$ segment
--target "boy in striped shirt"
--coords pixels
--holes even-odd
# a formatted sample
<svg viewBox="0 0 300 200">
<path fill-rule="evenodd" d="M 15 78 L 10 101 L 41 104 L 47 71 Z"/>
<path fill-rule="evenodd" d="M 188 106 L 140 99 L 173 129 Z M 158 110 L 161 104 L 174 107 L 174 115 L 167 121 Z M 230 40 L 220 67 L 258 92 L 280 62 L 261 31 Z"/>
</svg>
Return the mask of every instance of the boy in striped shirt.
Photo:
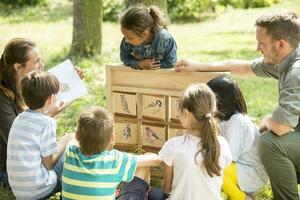
<svg viewBox="0 0 300 200">
<path fill-rule="evenodd" d="M 50 117 L 43 114 L 54 109 L 56 104 L 56 95 L 59 89 L 59 82 L 53 75 L 47 72 L 33 71 L 21 81 L 20 87 L 24 101 L 28 108 L 17 116 L 12 125 L 9 135 L 7 149 L 7 169 L 10 186 L 17 200 L 26 200 L 47 199 L 57 192 L 61 191 L 61 183 L 60 179 L 62 172 L 62 156 L 66 145 L 72 137 L 71 135 L 63 136 L 58 144 L 56 140 L 56 122 Z"/>
<path fill-rule="evenodd" d="M 106 110 L 94 107 L 87 110 L 80 115 L 78 122 L 76 134 L 76 139 L 68 144 L 65 155 L 62 183 L 62 196 L 64 200 L 75 199 L 82 199 L 87 200 L 98 199 L 105 200 L 122 199 L 141 200 L 145 199 L 149 184 L 149 166 L 159 166 L 161 161 L 157 154 L 135 155 L 118 151 L 112 148 L 112 144 L 114 144 L 115 136 L 113 132 L 113 118 Z M 115 195 L 117 187 L 122 182 L 127 182 L 122 189 L 121 193 L 117 198 Z"/>
</svg>

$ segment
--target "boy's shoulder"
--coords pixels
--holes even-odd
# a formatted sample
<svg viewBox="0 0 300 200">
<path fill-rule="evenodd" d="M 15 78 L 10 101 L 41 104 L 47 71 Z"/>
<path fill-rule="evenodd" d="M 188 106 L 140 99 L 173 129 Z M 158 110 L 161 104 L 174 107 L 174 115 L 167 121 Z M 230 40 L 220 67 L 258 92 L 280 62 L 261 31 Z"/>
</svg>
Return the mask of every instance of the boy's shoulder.
<svg viewBox="0 0 300 200">
<path fill-rule="evenodd" d="M 161 29 L 155 33 L 159 36 L 160 40 L 170 40 L 168 39 L 173 38 L 169 31 L 168 31 L 165 29 Z"/>
</svg>

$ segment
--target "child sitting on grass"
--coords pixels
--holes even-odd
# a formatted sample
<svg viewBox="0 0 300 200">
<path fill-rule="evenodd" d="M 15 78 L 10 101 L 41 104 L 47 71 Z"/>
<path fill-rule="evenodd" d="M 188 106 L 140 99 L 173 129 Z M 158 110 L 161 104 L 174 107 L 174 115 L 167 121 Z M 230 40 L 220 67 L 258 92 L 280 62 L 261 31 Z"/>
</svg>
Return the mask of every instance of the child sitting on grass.
<svg viewBox="0 0 300 200">
<path fill-rule="evenodd" d="M 146 193 L 149 187 L 149 179 L 150 175 L 149 170 L 149 166 L 158 166 L 162 162 L 156 154 L 135 155 L 118 151 L 111 148 L 115 140 L 115 135 L 113 131 L 113 117 L 104 109 L 93 107 L 83 112 L 79 117 L 76 134 L 76 140 L 72 141 L 68 146 L 65 153 L 65 157 L 62 184 L 62 195 L 63 199 L 100 199 L 137 200 L 142 200 L 146 198 Z M 115 197 L 117 186 L 122 182 L 128 182 L 123 185 L 119 195 Z"/>
<path fill-rule="evenodd" d="M 12 125 L 9 135 L 7 153 L 7 169 L 10 186 L 15 196 L 18 200 L 24 200 L 47 199 L 61 190 L 62 158 L 63 153 L 68 142 L 72 137 L 72 135 L 63 136 L 58 144 L 56 140 L 56 122 L 50 117 L 44 114 L 53 109 L 56 104 L 56 95 L 59 89 L 59 82 L 53 75 L 47 72 L 33 71 L 21 81 L 20 87 L 25 103 L 29 108 L 17 116 Z"/>
<path fill-rule="evenodd" d="M 232 154 L 233 162 L 224 171 L 224 175 L 222 188 L 223 192 L 228 195 L 230 200 L 249 200 L 255 198 L 254 196 L 264 187 L 268 179 L 266 171 L 259 158 L 257 152 L 257 142 L 260 135 L 258 128 L 247 115 L 247 106 L 243 94 L 238 85 L 230 76 L 221 76 L 213 79 L 207 83 L 216 95 L 218 100 L 217 106 L 219 111 L 218 117 L 221 122 L 220 128 L 221 134 L 228 142 Z"/>
</svg>

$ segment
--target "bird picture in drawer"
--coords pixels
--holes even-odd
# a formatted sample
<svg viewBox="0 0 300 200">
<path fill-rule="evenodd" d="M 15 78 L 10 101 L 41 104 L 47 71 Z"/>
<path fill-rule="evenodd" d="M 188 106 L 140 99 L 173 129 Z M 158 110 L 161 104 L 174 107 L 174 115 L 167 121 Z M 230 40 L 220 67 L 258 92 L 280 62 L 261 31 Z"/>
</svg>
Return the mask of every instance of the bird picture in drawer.
<svg viewBox="0 0 300 200">
<path fill-rule="evenodd" d="M 165 97 L 163 96 L 147 95 L 143 95 L 143 118 L 157 119 L 161 120 L 165 120 L 166 109 L 165 102 Z"/>
<path fill-rule="evenodd" d="M 116 113 L 118 115 L 129 115 L 136 116 L 136 94 L 128 93 L 114 92 L 113 95 L 114 109 L 114 113 Z"/>
<path fill-rule="evenodd" d="M 178 110 L 179 97 L 171 97 L 171 120 L 179 121 L 180 118 Z"/>
<path fill-rule="evenodd" d="M 118 144 L 136 144 L 138 143 L 137 128 L 137 123 L 135 122 L 129 122 L 123 121 L 125 122 L 115 122 L 115 126 L 116 142 Z"/>
<path fill-rule="evenodd" d="M 159 126 L 143 124 L 143 145 L 154 147 L 162 147 L 165 141 L 165 127 L 163 126 Z"/>
</svg>

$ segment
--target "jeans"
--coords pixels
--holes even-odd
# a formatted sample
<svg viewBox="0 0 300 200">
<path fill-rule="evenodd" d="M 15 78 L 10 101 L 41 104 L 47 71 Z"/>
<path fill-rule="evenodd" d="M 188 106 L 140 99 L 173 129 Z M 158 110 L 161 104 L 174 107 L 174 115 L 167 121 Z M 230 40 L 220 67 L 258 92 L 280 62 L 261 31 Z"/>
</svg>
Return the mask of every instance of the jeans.
<svg viewBox="0 0 300 200">
<path fill-rule="evenodd" d="M 0 173 L 0 185 L 7 187 L 9 187 L 8 178 L 7 171 L 5 170 L 1 170 Z"/>
</svg>

